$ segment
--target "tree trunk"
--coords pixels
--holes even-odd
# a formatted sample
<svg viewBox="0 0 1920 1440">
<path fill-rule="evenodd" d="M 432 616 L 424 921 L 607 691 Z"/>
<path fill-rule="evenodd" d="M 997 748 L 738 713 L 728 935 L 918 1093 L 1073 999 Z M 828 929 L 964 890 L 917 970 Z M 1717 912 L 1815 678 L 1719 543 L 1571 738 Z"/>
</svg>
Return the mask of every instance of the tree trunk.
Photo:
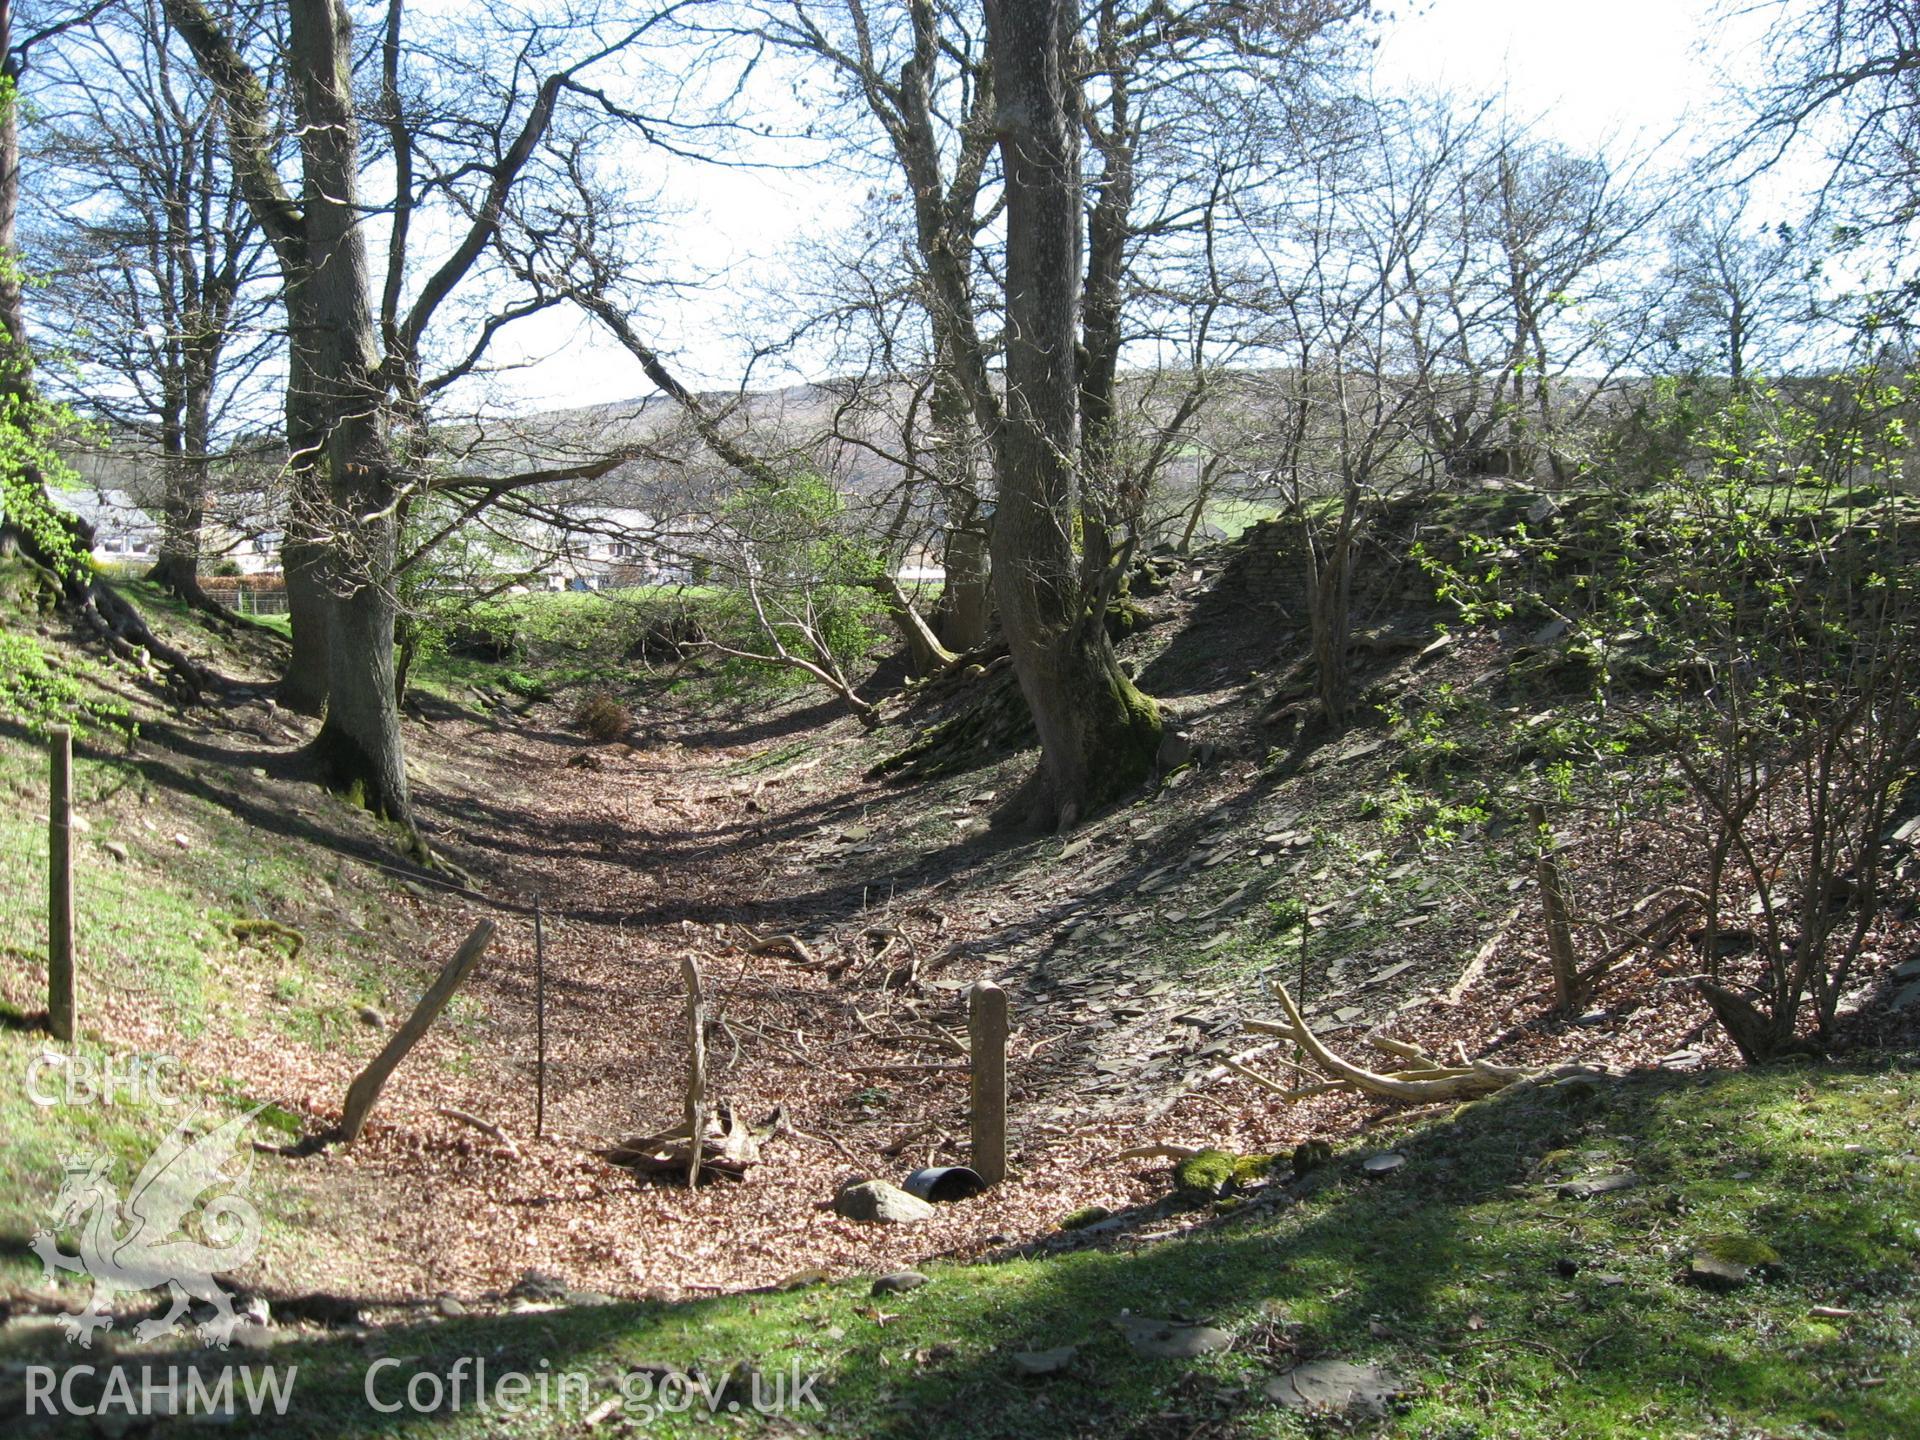
<svg viewBox="0 0 1920 1440">
<path fill-rule="evenodd" d="M 206 408 L 209 398 L 203 391 L 198 398 L 198 424 L 190 412 L 180 442 L 179 450 L 165 458 L 162 534 L 158 557 L 147 578 L 171 594 L 195 606 L 205 608 L 214 605 L 199 584 L 208 485 L 207 428 Z M 189 400 L 190 411 L 196 402 Z"/>
<path fill-rule="evenodd" d="M 289 301 L 293 348 L 305 352 L 317 413 L 324 418 L 319 445 L 327 483 L 323 562 L 307 572 L 320 587 L 327 613 L 326 714 L 314 747 L 330 782 L 363 803 L 370 811 L 412 829 L 395 686 L 394 647 L 398 488 L 388 440 L 386 390 L 378 375 L 381 357 L 357 194 L 359 163 L 353 90 L 351 18 L 342 0 L 290 0 L 290 60 L 302 129 L 307 264 Z"/>
<path fill-rule="evenodd" d="M 310 715 L 324 712 L 329 694 L 330 615 L 331 603 L 324 580 L 325 546 L 315 537 L 299 538 L 298 520 L 291 520 L 282 544 L 282 563 L 287 595 L 292 644 L 280 685 L 280 698 L 290 708 Z"/>
<path fill-rule="evenodd" d="M 945 649 L 961 655 L 981 648 L 986 644 L 993 611 L 987 536 L 977 517 L 948 531 L 943 556 L 945 575 L 939 618 L 939 635 Z"/>
<path fill-rule="evenodd" d="M 20 192 L 20 154 L 17 121 L 17 86 L 23 59 L 12 49 L 11 0 L 0 0 L 0 331 L 0 388 L 9 396 L 26 394 L 30 369 L 27 356 L 23 297 L 15 232 Z"/>
<path fill-rule="evenodd" d="M 1079 11 L 1065 0 L 991 0 L 987 8 L 1006 196 L 1006 413 L 996 457 L 998 496 L 991 546 L 995 592 L 1021 685 L 1043 746 L 1040 769 L 1025 795 L 1027 824 L 1065 828 L 1150 773 L 1161 729 L 1157 707 L 1122 675 L 1080 578 L 1073 549 L 1075 435 L 1079 396 L 1076 305 L 1081 278 L 1078 124 L 1067 64 Z"/>
<path fill-rule="evenodd" d="M 943 671 L 953 665 L 958 657 L 945 648 L 894 577 L 887 575 L 873 581 L 874 592 L 886 607 L 908 648 L 910 665 L 915 676 L 923 677 Z"/>
<path fill-rule="evenodd" d="M 205 516 L 206 458 L 181 455 L 168 458 L 164 480 L 162 533 L 158 557 L 147 578 L 180 598 L 194 603 L 205 598 L 198 581 L 201 558 L 201 535 Z"/>
<path fill-rule="evenodd" d="M 1324 541 L 1316 532 L 1313 517 L 1304 504 L 1299 511 L 1303 550 L 1309 562 L 1309 619 L 1315 671 L 1316 695 L 1323 719 L 1331 729 L 1342 729 L 1348 723 L 1351 697 L 1350 657 L 1349 652 L 1354 531 L 1359 503 L 1358 492 L 1349 485 L 1332 535 Z"/>
<path fill-rule="evenodd" d="M 213 391 L 221 353 L 218 325 L 190 334 L 182 341 L 180 423 L 177 434 L 171 434 L 164 478 L 162 535 L 158 558 L 148 575 L 150 581 L 197 608 L 224 616 L 227 611 L 204 592 L 199 582 L 208 495 Z"/>
</svg>

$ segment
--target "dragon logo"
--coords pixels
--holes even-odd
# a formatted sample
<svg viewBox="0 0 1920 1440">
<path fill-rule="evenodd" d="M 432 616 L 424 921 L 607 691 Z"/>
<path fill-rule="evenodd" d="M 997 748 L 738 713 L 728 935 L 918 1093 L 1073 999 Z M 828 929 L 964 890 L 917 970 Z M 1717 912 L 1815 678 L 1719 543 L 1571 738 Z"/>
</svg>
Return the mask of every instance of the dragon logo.
<svg viewBox="0 0 1920 1440">
<path fill-rule="evenodd" d="M 69 1338 L 90 1349 L 95 1332 L 114 1324 L 108 1306 L 115 1292 L 167 1289 L 171 1308 L 135 1327 L 136 1339 L 148 1342 L 169 1332 L 195 1298 L 214 1308 L 215 1315 L 197 1328 L 203 1340 L 225 1350 L 238 1319 L 214 1272 L 244 1265 L 256 1251 L 260 1236 L 260 1217 L 245 1193 L 251 1174 L 251 1157 L 235 1162 L 245 1130 L 262 1105 L 196 1138 L 192 1131 L 198 1112 L 174 1128 L 141 1168 L 124 1203 L 108 1181 L 109 1158 L 98 1154 L 67 1159 L 64 1181 L 53 1204 L 53 1228 L 79 1231 L 78 1254 L 62 1254 L 51 1230 L 37 1231 L 31 1243 L 51 1279 L 63 1270 L 86 1275 L 94 1286 L 85 1306 L 59 1319 Z M 185 1227 L 202 1195 L 222 1190 L 199 1210 L 197 1229 L 211 1244 L 191 1237 Z"/>
</svg>

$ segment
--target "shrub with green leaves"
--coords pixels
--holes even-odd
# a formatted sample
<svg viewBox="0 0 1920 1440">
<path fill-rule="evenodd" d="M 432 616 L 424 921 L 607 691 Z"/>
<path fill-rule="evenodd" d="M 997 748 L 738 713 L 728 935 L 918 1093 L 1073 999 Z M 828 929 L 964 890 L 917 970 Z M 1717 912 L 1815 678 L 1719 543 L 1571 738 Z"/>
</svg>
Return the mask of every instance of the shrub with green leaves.
<svg viewBox="0 0 1920 1440">
<path fill-rule="evenodd" d="M 737 658 L 806 675 L 834 692 L 865 719 L 872 709 L 855 694 L 849 675 L 879 645 L 884 608 L 872 587 L 885 570 L 881 557 L 855 530 L 844 501 L 831 482 L 817 475 L 801 474 L 775 482 L 751 484 L 736 492 L 722 508 L 713 556 L 716 596 L 713 647 Z"/>
<path fill-rule="evenodd" d="M 53 656 L 32 637 L 0 625 L 0 716 L 18 723 L 36 738 L 44 738 L 52 726 L 70 725 L 78 738 L 94 731 L 111 734 L 131 743 L 138 732 L 129 708 L 102 695 L 97 683 L 105 674 L 95 662 Z"/>
<path fill-rule="evenodd" d="M 1792 388 L 1751 385 L 1696 421 L 1694 454 L 1644 490 L 1570 499 L 1550 525 L 1468 553 L 1455 565 L 1424 561 L 1465 621 L 1550 619 L 1552 638 L 1523 648 L 1528 683 L 1550 708 L 1516 720 L 1512 752 L 1530 760 L 1519 787 L 1564 802 L 1638 795 L 1638 818 L 1674 831 L 1675 852 L 1699 856 L 1695 873 L 1675 877 L 1700 898 L 1708 1001 L 1741 1051 L 1755 1061 L 1823 1043 L 1879 908 L 1883 836 L 1920 757 L 1920 506 L 1895 491 L 1908 443 L 1902 415 L 1916 377 L 1866 367 Z M 1752 933 L 1752 961 L 1726 969 L 1716 940 L 1722 929 Z"/>
</svg>

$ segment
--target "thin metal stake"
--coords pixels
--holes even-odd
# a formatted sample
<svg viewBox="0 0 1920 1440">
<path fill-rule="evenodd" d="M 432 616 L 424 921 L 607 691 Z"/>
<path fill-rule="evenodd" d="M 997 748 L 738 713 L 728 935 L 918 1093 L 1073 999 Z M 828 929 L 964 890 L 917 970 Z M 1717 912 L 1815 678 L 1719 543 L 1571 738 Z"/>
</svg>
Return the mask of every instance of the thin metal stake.
<svg viewBox="0 0 1920 1440">
<path fill-rule="evenodd" d="M 536 895 L 534 905 L 534 923 L 536 947 L 536 1022 L 537 1044 L 536 1087 L 536 1115 L 535 1132 L 536 1138 L 543 1138 L 546 1078 L 545 986 L 543 917 L 540 897 Z"/>
<path fill-rule="evenodd" d="M 1308 999 L 1308 938 L 1310 927 L 1309 913 L 1312 907 L 1309 903 L 1303 903 L 1300 925 L 1299 954 L 1299 983 L 1300 1003 L 1304 1011 Z"/>
</svg>

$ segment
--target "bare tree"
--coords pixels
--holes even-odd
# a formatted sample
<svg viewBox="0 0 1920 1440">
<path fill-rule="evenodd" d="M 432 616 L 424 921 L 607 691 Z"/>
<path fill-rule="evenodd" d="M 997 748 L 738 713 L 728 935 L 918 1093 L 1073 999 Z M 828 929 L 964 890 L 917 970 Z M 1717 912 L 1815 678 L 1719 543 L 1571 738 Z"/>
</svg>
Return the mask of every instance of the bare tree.
<svg viewBox="0 0 1920 1440">
<path fill-rule="evenodd" d="M 1748 94 L 1748 122 L 1721 155 L 1738 177 L 1747 178 L 1794 150 L 1813 148 L 1829 166 L 1819 199 L 1828 219 L 1856 230 L 1898 238 L 1920 215 L 1920 36 L 1920 16 L 1906 0 L 1722 0 L 1722 19 L 1767 16 L 1764 72 Z M 1897 243 L 1879 253 L 1894 258 L 1896 281 L 1909 284 Z"/>
<path fill-rule="evenodd" d="M 286 415 L 293 497 L 285 562 L 296 644 L 289 680 L 296 691 L 327 706 L 315 751 L 333 782 L 411 829 L 394 682 L 396 536 L 409 499 L 433 482 L 418 456 L 426 399 L 472 373 L 502 327 L 553 302 L 548 295 L 496 294 L 466 313 L 470 328 L 438 375 L 427 372 L 429 328 L 505 242 L 516 198 L 535 173 L 585 181 L 580 144 L 549 144 L 563 99 L 619 121 L 642 120 L 589 80 L 589 72 L 639 45 L 663 13 L 609 22 L 584 6 L 552 17 L 508 17 L 519 28 L 491 38 L 513 47 L 511 64 L 486 68 L 497 80 L 491 114 L 454 114 L 441 125 L 409 123 L 400 85 L 407 55 L 404 0 L 389 0 L 381 35 L 379 106 L 394 181 L 385 279 L 376 292 L 360 194 L 364 171 L 353 20 L 344 0 L 287 0 L 287 75 L 298 125 L 300 178 L 283 177 L 272 141 L 272 100 L 261 77 L 236 48 L 228 17 L 216 16 L 202 0 L 165 0 L 167 12 L 221 99 L 236 183 L 273 248 L 283 275 L 290 341 Z M 408 267 L 423 212 L 455 230 L 451 247 L 421 276 Z M 546 471 L 481 484 L 482 498 L 557 476 Z M 500 274 L 520 273 L 505 259 Z"/>
<path fill-rule="evenodd" d="M 995 438 L 998 505 L 992 533 L 996 593 L 1020 682 L 1042 743 L 1041 769 L 1030 784 L 1026 818 L 1035 825 L 1070 827 L 1099 802 L 1144 777 L 1153 761 L 1162 725 L 1157 707 L 1118 669 L 1101 616 L 1090 609 L 1071 538 L 1076 486 L 1074 455 L 1079 405 L 1077 298 L 1082 282 L 1079 130 L 1071 59 L 1077 31 L 1077 7 L 1060 0 L 1018 4 L 992 0 L 987 4 L 1006 202 L 1006 413 Z"/>
<path fill-rule="evenodd" d="M 1420 301 L 1409 280 L 1446 196 L 1451 152 L 1422 153 L 1403 145 L 1407 114 L 1393 108 L 1342 104 L 1312 123 L 1326 142 L 1309 150 L 1290 183 L 1240 204 L 1248 244 L 1239 289 L 1257 349 L 1270 363 L 1251 384 L 1268 423 L 1252 435 L 1253 457 L 1299 530 L 1318 703 L 1324 720 L 1339 727 L 1350 717 L 1349 648 L 1356 549 L 1379 502 L 1427 473 L 1424 414 L 1426 359 L 1406 334 L 1407 309 Z"/>
<path fill-rule="evenodd" d="M 197 582 L 216 451 L 262 422 L 280 346 L 269 252 L 229 174 L 214 96 L 170 32 L 157 0 L 140 0 L 106 10 L 54 52 L 37 79 L 39 113 L 28 158 L 39 172 L 30 247 L 36 269 L 49 280 L 36 315 L 37 326 L 66 361 L 52 383 L 106 422 L 117 446 L 160 471 L 161 546 L 152 578 L 184 599 L 218 611 Z M 266 13 L 256 2 L 234 12 L 241 47 L 253 49 Z"/>
<path fill-rule="evenodd" d="M 1724 377 L 1735 393 L 1744 391 L 1753 376 L 1779 373 L 1811 338 L 1817 307 L 1812 285 L 1819 266 L 1803 235 L 1783 224 L 1769 229 L 1752 224 L 1743 204 L 1703 196 L 1700 206 L 1671 225 L 1667 236 L 1672 302 L 1661 324 L 1660 339 L 1670 357 L 1668 362 L 1685 372 Z"/>
<path fill-rule="evenodd" d="M 881 224 L 896 217 L 911 241 L 894 253 L 907 262 L 908 293 L 926 328 L 924 436 L 913 446 L 938 495 L 946 577 L 939 638 L 950 651 L 970 651 L 985 642 L 990 613 L 988 566 L 990 436 L 998 421 L 990 370 L 998 345 L 982 244 L 998 213 L 993 170 L 995 94 L 977 11 L 951 0 L 908 0 L 907 4 L 849 0 L 801 0 L 753 10 L 752 34 L 822 69 L 834 96 L 839 132 L 854 163 L 880 186 L 901 191 L 898 205 L 884 208 Z"/>
</svg>

